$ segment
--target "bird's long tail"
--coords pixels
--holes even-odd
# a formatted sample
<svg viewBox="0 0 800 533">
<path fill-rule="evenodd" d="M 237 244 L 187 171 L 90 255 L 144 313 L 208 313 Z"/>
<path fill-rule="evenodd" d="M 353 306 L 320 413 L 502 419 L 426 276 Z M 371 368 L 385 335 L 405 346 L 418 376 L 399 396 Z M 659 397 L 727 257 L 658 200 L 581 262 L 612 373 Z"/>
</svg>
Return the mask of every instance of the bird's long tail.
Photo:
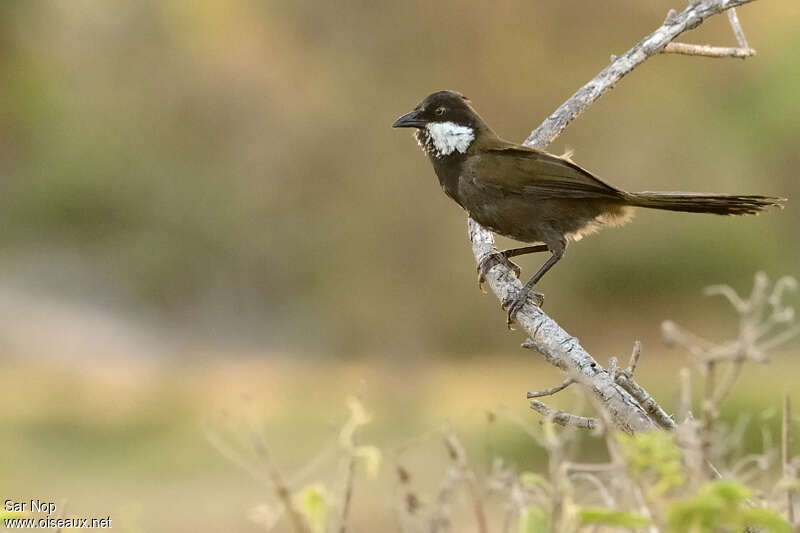
<svg viewBox="0 0 800 533">
<path fill-rule="evenodd" d="M 659 192 L 626 193 L 625 198 L 628 204 L 634 206 L 665 210 L 685 212 L 708 213 L 722 215 L 738 215 L 755 214 L 770 207 L 782 207 L 786 199 L 782 198 L 754 195 L 733 195 L 706 193 Z"/>
</svg>

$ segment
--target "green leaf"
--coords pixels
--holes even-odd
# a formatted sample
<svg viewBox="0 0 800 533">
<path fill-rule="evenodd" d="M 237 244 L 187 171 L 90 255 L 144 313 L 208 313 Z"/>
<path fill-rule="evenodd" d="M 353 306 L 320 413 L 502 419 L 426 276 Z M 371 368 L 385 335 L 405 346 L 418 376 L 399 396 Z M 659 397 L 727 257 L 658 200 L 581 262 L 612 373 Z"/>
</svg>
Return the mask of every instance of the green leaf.
<svg viewBox="0 0 800 533">
<path fill-rule="evenodd" d="M 296 504 L 305 516 L 312 530 L 316 533 L 321 533 L 325 531 L 327 512 L 327 491 L 323 485 L 317 483 L 305 487 L 298 493 L 294 497 Z"/>
<path fill-rule="evenodd" d="M 550 526 L 548 514 L 540 508 L 536 507 L 528 507 L 523 509 L 520 516 L 518 531 L 520 533 L 550 533 Z"/>
<path fill-rule="evenodd" d="M 643 527 L 651 524 L 651 520 L 647 517 L 623 511 L 604 508 L 585 508 L 580 510 L 579 517 L 581 524 L 597 524 L 629 528 Z"/>
</svg>

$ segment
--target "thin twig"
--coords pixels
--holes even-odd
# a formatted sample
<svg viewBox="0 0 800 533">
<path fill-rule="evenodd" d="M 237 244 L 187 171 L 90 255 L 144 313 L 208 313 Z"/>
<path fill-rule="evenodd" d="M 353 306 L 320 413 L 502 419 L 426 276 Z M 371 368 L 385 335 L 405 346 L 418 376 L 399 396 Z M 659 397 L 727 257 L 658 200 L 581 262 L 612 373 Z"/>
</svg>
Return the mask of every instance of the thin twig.
<svg viewBox="0 0 800 533">
<path fill-rule="evenodd" d="M 689 416 L 691 412 L 692 403 L 691 374 L 688 368 L 681 368 L 679 372 L 680 389 L 677 411 L 677 418 L 679 422 L 684 422 Z"/>
<path fill-rule="evenodd" d="M 701 449 L 704 461 L 707 464 L 711 462 L 711 451 L 713 435 L 713 426 L 717 416 L 716 406 L 713 401 L 716 390 L 716 362 L 710 361 L 705 364 L 704 369 L 705 377 L 704 396 L 702 404 L 702 440 Z"/>
<path fill-rule="evenodd" d="M 554 423 L 563 426 L 569 426 L 584 429 L 593 430 L 600 426 L 600 421 L 596 418 L 585 417 L 562 411 L 553 409 L 541 402 L 536 400 L 530 400 L 530 407 L 535 410 Z"/>
<path fill-rule="evenodd" d="M 527 399 L 538 398 L 538 397 L 549 396 L 557 393 L 565 389 L 574 383 L 575 383 L 575 380 L 571 378 L 567 378 L 560 384 L 554 387 L 540 391 L 528 392 L 527 395 Z"/>
<path fill-rule="evenodd" d="M 730 8 L 727 13 L 730 25 L 739 45 L 739 47 L 744 48 L 749 48 L 749 46 L 740 23 L 738 17 L 737 13 L 735 8 Z"/>
<path fill-rule="evenodd" d="M 450 503 L 456 490 L 461 483 L 466 480 L 468 484 L 479 533 L 488 533 L 488 523 L 483 503 L 483 497 L 477 484 L 477 478 L 468 465 L 465 448 L 452 430 L 445 429 L 444 443 L 451 461 L 444 475 L 437 497 L 437 505 L 431 517 L 430 528 L 431 533 L 448 529 L 450 524 L 449 511 Z"/>
<path fill-rule="evenodd" d="M 204 424 L 202 428 L 205 436 L 210 445 L 215 448 L 218 453 L 258 481 L 268 485 L 271 483 L 270 478 L 266 475 L 246 458 L 243 453 L 233 447 L 215 431 L 211 429 L 208 425 Z"/>
<path fill-rule="evenodd" d="M 770 351 L 787 342 L 792 339 L 800 333 L 800 325 L 799 325 L 792 328 L 785 330 L 768 341 L 762 343 L 759 347 L 760 350 L 764 352 Z"/>
<path fill-rule="evenodd" d="M 595 487 L 597 494 L 599 494 L 606 508 L 614 508 L 616 504 L 614 499 L 608 489 L 598 477 L 587 472 L 575 472 L 568 477 L 572 480 L 583 480 L 588 482 Z"/>
<path fill-rule="evenodd" d="M 747 58 L 755 55 L 756 51 L 749 47 L 734 7 L 728 10 L 729 23 L 739 45 L 738 47 L 723 47 L 672 42 L 665 47 L 662 53 L 670 53 L 718 58 Z"/>
<path fill-rule="evenodd" d="M 627 373 L 632 377 L 635 372 L 638 363 L 641 356 L 642 346 L 641 342 L 639 340 L 635 340 L 627 369 Z"/>
<path fill-rule="evenodd" d="M 351 506 L 357 458 L 355 454 L 351 452 L 348 458 L 344 483 L 344 490 L 340 518 L 339 533 L 346 533 L 348 530 L 348 523 Z M 353 435 L 351 444 L 355 447 L 356 444 L 355 435 Z"/>
<path fill-rule="evenodd" d="M 613 462 L 599 463 L 586 463 L 564 462 L 564 468 L 568 471 L 573 472 L 609 472 L 620 468 L 619 464 Z"/>
<path fill-rule="evenodd" d="M 676 54 L 717 58 L 747 58 L 756 55 L 756 51 L 751 48 L 729 47 L 723 47 L 707 45 L 702 45 L 674 42 L 670 42 L 662 51 L 662 53 L 669 54 Z"/>
<path fill-rule="evenodd" d="M 791 462 L 791 400 L 789 394 L 785 393 L 784 398 L 782 425 L 782 442 L 781 451 L 783 470 L 783 476 L 787 479 L 794 479 L 794 474 Z M 787 517 L 790 524 L 794 526 L 795 522 L 794 503 L 794 489 L 790 487 L 787 490 Z"/>
<path fill-rule="evenodd" d="M 252 431 L 251 434 L 253 449 L 264 465 L 277 496 L 283 505 L 288 515 L 294 529 L 296 533 L 310 533 L 305 520 L 294 504 L 290 490 L 283 480 L 282 476 L 272 460 L 263 436 L 259 431 Z"/>
<path fill-rule="evenodd" d="M 625 390 L 631 394 L 648 413 L 657 424 L 664 429 L 672 431 L 676 426 L 675 422 L 649 393 L 634 380 L 625 374 L 618 374 L 616 380 Z"/>
<path fill-rule="evenodd" d="M 716 412 L 730 393 L 731 392 L 741 373 L 745 360 L 740 358 L 732 361 L 725 376 L 724 380 L 713 393 L 711 400 L 714 412 Z"/>
<path fill-rule="evenodd" d="M 616 377 L 618 369 L 617 361 L 618 361 L 616 357 L 611 357 L 608 362 L 607 371 L 612 381 L 616 381 Z"/>
</svg>

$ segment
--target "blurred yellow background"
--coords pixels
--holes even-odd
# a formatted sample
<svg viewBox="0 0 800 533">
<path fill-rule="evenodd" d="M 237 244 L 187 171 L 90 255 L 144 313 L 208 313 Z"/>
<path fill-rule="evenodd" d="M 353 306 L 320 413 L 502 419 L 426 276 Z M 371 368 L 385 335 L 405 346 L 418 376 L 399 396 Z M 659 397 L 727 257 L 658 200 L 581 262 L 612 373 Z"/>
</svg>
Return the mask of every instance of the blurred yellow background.
<svg viewBox="0 0 800 533">
<path fill-rule="evenodd" d="M 346 417 L 344 397 L 359 391 L 374 419 L 366 438 L 388 453 L 379 481 L 358 480 L 365 496 L 353 511 L 362 531 L 390 527 L 391 449 L 418 435 L 427 435 L 448 420 L 462 431 L 480 463 L 499 453 L 520 464 L 537 465 L 542 456 L 515 427 L 486 425 L 484 412 L 503 404 L 536 423 L 524 400 L 524 391 L 558 384 L 559 374 L 519 348 L 521 334 L 507 332 L 496 298 L 479 294 L 462 212 L 441 191 L 428 162 L 407 132 L 390 129 L 391 122 L 435 89 L 463 91 L 500 136 L 519 141 L 597 71 L 653 29 L 680 3 L 620 1 L 384 2 L 346 1 L 1 2 L 0 8 L 0 333 L 0 497 L 68 499 L 69 513 L 111 514 L 122 531 L 260 531 L 248 516 L 266 490 L 219 455 L 203 436 L 203 421 L 249 411 L 263 423 L 276 459 L 290 472 L 318 450 Z M 667 317 L 717 339 L 735 330 L 735 318 L 722 301 L 701 297 L 703 286 L 725 282 L 746 293 L 757 269 L 771 275 L 798 274 L 798 131 L 800 127 L 800 3 L 755 1 L 738 12 L 756 56 L 745 61 L 665 56 L 650 59 L 572 125 L 550 150 L 574 149 L 576 162 L 628 190 L 688 190 L 789 196 L 785 211 L 737 219 L 642 211 L 626 229 L 608 230 L 570 247 L 566 259 L 543 282 L 548 312 L 600 359 L 628 354 L 634 338 L 644 341 L 643 381 L 671 403 L 685 355 L 662 347 L 659 325 Z M 800 378 L 795 344 L 771 367 L 755 369 L 740 386 L 731 408 L 767 409 Z M 686 41 L 730 46 L 735 42 L 724 15 L 683 36 Z M 538 266 L 539 257 L 521 260 L 526 273 Z"/>
</svg>

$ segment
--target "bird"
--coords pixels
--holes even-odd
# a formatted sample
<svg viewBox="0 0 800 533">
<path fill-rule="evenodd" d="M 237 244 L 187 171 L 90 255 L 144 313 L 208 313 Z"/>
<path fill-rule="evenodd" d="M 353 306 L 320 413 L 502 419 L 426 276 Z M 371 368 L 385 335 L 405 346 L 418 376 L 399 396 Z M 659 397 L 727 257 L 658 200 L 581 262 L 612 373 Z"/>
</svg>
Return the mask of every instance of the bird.
<svg viewBox="0 0 800 533">
<path fill-rule="evenodd" d="M 413 128 L 417 142 L 430 161 L 444 193 L 465 210 L 472 219 L 493 232 L 532 245 L 493 253 L 481 260 L 478 266 L 478 282 L 480 288 L 489 270 L 500 262 L 511 268 L 519 278 L 521 271 L 509 258 L 537 252 L 549 252 L 550 256 L 523 287 L 503 302 L 509 328 L 529 298 L 540 308 L 545 296 L 533 290 L 542 277 L 563 257 L 568 244 L 607 226 L 618 226 L 629 222 L 636 207 L 682 212 L 739 215 L 755 214 L 770 207 L 782 207 L 786 199 L 770 196 L 675 192 L 628 192 L 610 184 L 573 162 L 571 158 L 556 155 L 502 139 L 483 120 L 468 98 L 455 91 L 442 90 L 431 93 L 411 111 L 399 117 L 393 124 L 393 128 Z"/>
</svg>

